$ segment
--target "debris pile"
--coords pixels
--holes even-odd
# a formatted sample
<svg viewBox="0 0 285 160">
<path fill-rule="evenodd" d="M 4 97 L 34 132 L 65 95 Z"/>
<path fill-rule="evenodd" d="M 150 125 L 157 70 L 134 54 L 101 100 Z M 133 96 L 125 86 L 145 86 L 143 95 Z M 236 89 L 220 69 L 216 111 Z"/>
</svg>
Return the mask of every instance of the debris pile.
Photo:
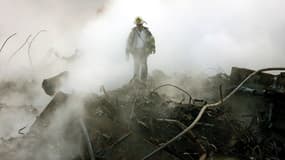
<svg viewBox="0 0 285 160">
<path fill-rule="evenodd" d="M 72 113 L 63 131 L 65 144 L 76 144 L 76 150 L 64 157 L 66 151 L 60 145 L 52 144 L 52 150 L 57 150 L 60 155 L 57 159 L 84 160 L 96 160 L 101 159 L 112 160 L 157 159 L 169 160 L 210 159 L 242 159 L 271 160 L 284 159 L 285 140 L 284 133 L 285 129 L 283 116 L 284 112 L 285 80 L 284 73 L 277 75 L 262 72 L 273 70 L 285 70 L 281 68 L 274 68 L 255 71 L 233 67 L 230 75 L 220 73 L 201 82 L 206 96 L 202 98 L 194 98 L 185 82 L 178 85 L 170 84 L 161 84 L 161 80 L 154 77 L 149 81 L 145 83 L 135 80 L 119 89 L 108 91 L 102 86 L 103 95 L 92 94 L 80 95 L 63 93 L 57 90 L 68 73 L 64 72 L 43 82 L 43 87 L 47 94 L 51 95 L 55 94 L 53 99 L 32 125 L 28 134 L 21 138 L 23 141 L 32 137 L 43 137 L 44 133 L 54 121 L 54 116 L 60 110 L 66 112 L 74 100 L 82 102 L 83 114 Z M 173 98 L 166 88 L 172 88 L 180 92 L 177 97 Z M 191 77 L 185 77 L 182 82 L 191 81 Z M 36 159 L 30 155 L 29 159 Z M 22 141 L 18 139 L 13 141 Z"/>
</svg>

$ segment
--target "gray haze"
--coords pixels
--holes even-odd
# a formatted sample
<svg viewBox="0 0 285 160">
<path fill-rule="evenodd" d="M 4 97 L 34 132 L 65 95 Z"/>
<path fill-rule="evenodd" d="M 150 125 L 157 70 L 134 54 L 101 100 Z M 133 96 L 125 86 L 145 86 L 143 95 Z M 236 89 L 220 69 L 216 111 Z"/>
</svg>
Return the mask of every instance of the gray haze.
<svg viewBox="0 0 285 160">
<path fill-rule="evenodd" d="M 14 32 L 19 33 L 8 42 L 1 54 L 2 73 L 8 72 L 10 76 L 19 75 L 30 75 L 30 67 L 25 47 L 12 61 L 7 67 L 6 63 L 7 58 L 24 40 L 30 34 L 34 34 L 42 29 L 49 30 L 40 35 L 34 42 L 31 50 L 34 67 L 34 76 L 43 78 L 51 74 L 57 73 L 67 68 L 73 71 L 78 88 L 85 89 L 104 84 L 111 87 L 117 87 L 129 80 L 132 73 L 132 62 L 126 62 L 124 54 L 127 36 L 133 26 L 133 21 L 136 16 L 140 16 L 147 21 L 147 25 L 156 38 L 157 54 L 149 58 L 150 70 L 159 69 L 169 72 L 202 72 L 211 73 L 221 71 L 229 71 L 232 65 L 244 67 L 259 68 L 271 66 L 282 66 L 284 57 L 285 17 L 284 11 L 285 2 L 281 0 L 241 0 L 237 1 L 221 0 L 204 0 L 200 1 L 188 0 L 115 0 L 111 1 L 103 0 L 51 0 L 47 1 L 41 0 L 2 0 L 0 14 L 0 37 L 1 41 Z M 53 49 L 63 56 L 70 56 L 77 47 L 82 53 L 81 59 L 72 65 L 63 63 L 48 51 Z"/>
</svg>

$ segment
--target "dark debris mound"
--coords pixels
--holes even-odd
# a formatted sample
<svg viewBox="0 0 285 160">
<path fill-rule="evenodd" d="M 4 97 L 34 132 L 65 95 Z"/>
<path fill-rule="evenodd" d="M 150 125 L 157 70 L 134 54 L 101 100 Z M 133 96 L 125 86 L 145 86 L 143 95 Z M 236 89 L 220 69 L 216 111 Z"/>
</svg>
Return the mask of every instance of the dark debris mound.
<svg viewBox="0 0 285 160">
<path fill-rule="evenodd" d="M 253 72 L 247 69 L 233 68 L 231 75 L 221 74 L 207 78 L 199 83 L 204 87 L 200 90 L 206 93 L 207 97 L 195 99 L 191 94 L 191 82 L 194 78 L 185 76 L 179 85 L 182 92 L 182 97 L 173 97 L 172 91 L 155 89 L 162 80 L 152 79 L 146 83 L 135 80 L 119 89 L 108 91 L 102 86 L 101 90 L 104 95 L 89 94 L 79 97 L 83 101 L 84 115 L 73 115 L 64 131 L 66 141 L 78 141 L 79 154 L 68 159 L 79 160 L 132 160 L 142 159 L 154 150 L 174 137 L 189 126 L 197 116 L 205 104 L 218 101 L 230 92 L 247 76 Z M 194 128 L 160 151 L 149 158 L 154 160 L 159 159 L 168 160 L 211 159 L 280 160 L 284 159 L 284 146 L 285 142 L 284 135 L 285 128 L 283 115 L 285 102 L 284 97 L 285 93 L 283 89 L 285 85 L 283 74 L 275 75 L 261 73 L 255 76 L 227 101 L 216 107 L 208 108 Z M 31 128 L 30 135 L 35 134 L 40 135 L 54 119 L 50 118 L 61 108 L 69 107 L 68 99 L 73 99 L 78 95 L 70 95 L 58 92 Z M 158 72 L 168 78 L 165 74 Z M 175 90 L 179 89 L 172 86 Z"/>
</svg>

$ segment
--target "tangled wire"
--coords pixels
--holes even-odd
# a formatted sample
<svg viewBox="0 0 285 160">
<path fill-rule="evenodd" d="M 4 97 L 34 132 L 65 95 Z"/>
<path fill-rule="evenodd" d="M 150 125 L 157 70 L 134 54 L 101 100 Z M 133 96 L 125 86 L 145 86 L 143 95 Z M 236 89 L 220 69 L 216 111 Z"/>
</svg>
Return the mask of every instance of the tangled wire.
<svg viewBox="0 0 285 160">
<path fill-rule="evenodd" d="M 216 107 L 220 105 L 224 102 L 226 101 L 240 89 L 247 81 L 255 75 L 262 72 L 266 71 L 270 71 L 285 70 L 285 68 L 283 67 L 278 67 L 276 68 L 266 68 L 258 70 L 252 73 L 247 77 L 233 90 L 225 97 L 219 101 L 215 103 L 207 104 L 204 105 L 197 116 L 194 120 L 189 126 L 174 137 L 159 147 L 149 154 L 145 156 L 142 160 L 146 160 L 153 156 L 153 155 L 166 147 L 170 144 L 172 143 L 191 130 L 199 121 L 203 115 L 206 109 L 212 107 Z"/>
</svg>

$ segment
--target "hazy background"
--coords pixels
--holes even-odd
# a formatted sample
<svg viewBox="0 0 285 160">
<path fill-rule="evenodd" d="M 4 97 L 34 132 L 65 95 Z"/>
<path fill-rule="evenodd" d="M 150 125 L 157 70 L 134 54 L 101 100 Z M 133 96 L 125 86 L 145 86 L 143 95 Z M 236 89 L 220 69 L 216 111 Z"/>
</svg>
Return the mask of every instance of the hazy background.
<svg viewBox="0 0 285 160">
<path fill-rule="evenodd" d="M 39 30 L 44 29 L 49 30 L 40 34 L 32 45 L 31 52 L 34 65 L 33 76 L 43 78 L 61 71 L 67 66 L 74 72 L 74 78 L 79 88 L 92 88 L 99 85 L 104 84 L 113 88 L 125 83 L 132 75 L 132 62 L 126 62 L 124 54 L 127 36 L 134 25 L 133 21 L 136 16 L 141 16 L 146 22 L 156 39 L 157 54 L 149 58 L 150 71 L 154 69 L 159 69 L 169 72 L 204 72 L 212 74 L 219 71 L 230 71 L 231 66 L 237 66 L 255 68 L 284 65 L 283 59 L 285 58 L 284 48 L 285 32 L 285 2 L 281 0 L 241 0 L 237 1 L 221 0 L 140 0 L 47 0 L 2 0 L 0 11 L 0 39 L 2 43 L 11 33 L 17 32 L 16 36 L 7 43 L 0 56 L 1 68 L 5 74 L 9 73 L 10 77 L 30 75 L 31 68 L 29 64 L 27 53 L 27 46 L 6 66 L 7 59 L 25 39 L 30 34 L 35 35 Z M 76 48 L 80 50 L 82 54 L 81 59 L 75 63 L 67 65 L 50 53 L 51 48 L 63 56 L 71 56 Z"/>
</svg>

